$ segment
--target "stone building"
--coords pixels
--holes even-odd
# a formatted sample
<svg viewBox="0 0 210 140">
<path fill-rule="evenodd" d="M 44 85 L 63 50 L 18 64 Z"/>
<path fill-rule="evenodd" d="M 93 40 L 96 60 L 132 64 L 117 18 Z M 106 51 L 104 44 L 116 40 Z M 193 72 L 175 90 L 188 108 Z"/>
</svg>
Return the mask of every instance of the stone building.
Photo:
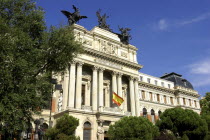
<svg viewBox="0 0 210 140">
<path fill-rule="evenodd" d="M 56 77 L 58 81 L 63 87 L 63 91 L 56 91 L 53 93 L 52 112 L 52 118 L 53 124 L 55 124 L 55 120 L 65 113 L 67 113 L 79 119 L 80 123 L 75 133 L 82 140 L 103 140 L 107 139 L 106 133 L 110 124 L 112 124 L 124 116 L 138 116 L 147 117 L 151 122 L 155 123 L 161 113 L 166 109 L 178 106 L 194 110 L 195 112 L 200 113 L 199 96 L 197 91 L 193 90 L 193 86 L 185 79 L 183 79 L 181 75 L 174 73 L 166 74 L 160 78 L 152 76 L 139 72 L 143 66 L 137 62 L 137 48 L 131 44 L 126 45 L 122 43 L 117 35 L 113 33 L 97 27 L 95 27 L 90 31 L 79 25 L 75 24 L 74 29 L 76 40 L 83 43 L 85 53 L 76 57 L 64 74 L 58 75 Z M 112 93 L 115 92 L 124 99 L 124 103 L 119 107 L 112 102 Z M 48 123 L 49 117 L 49 111 L 44 110 L 41 116 L 35 116 L 35 118 L 44 118 L 44 122 Z"/>
</svg>

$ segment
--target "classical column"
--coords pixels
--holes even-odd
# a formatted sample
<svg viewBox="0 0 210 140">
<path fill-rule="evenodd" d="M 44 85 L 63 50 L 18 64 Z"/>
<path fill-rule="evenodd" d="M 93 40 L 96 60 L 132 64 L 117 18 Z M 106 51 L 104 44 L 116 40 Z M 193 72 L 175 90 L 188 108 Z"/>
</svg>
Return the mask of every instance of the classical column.
<svg viewBox="0 0 210 140">
<path fill-rule="evenodd" d="M 74 108 L 75 100 L 75 76 L 76 68 L 75 67 L 76 63 L 74 62 L 72 62 L 70 68 L 70 80 L 69 91 L 69 95 L 68 99 L 69 103 L 68 104 L 70 108 Z"/>
<path fill-rule="evenodd" d="M 121 98 L 122 96 L 122 73 L 118 73 L 117 81 L 118 85 L 118 87 L 117 85 L 118 89 L 117 93 Z M 121 105 L 120 108 L 123 109 L 123 105 Z"/>
<path fill-rule="evenodd" d="M 111 92 L 112 90 L 111 95 L 111 106 L 114 107 L 117 105 L 115 104 L 114 104 L 112 100 L 113 96 L 113 92 L 117 93 L 117 86 L 116 73 L 114 70 L 112 73 L 112 88 Z"/>
<path fill-rule="evenodd" d="M 65 110 L 67 108 L 68 96 L 69 88 L 68 90 L 69 82 L 69 72 L 67 69 L 64 74 L 64 82 L 63 93 L 63 97 L 62 110 Z"/>
<path fill-rule="evenodd" d="M 97 78 L 98 80 L 97 76 L 98 77 L 97 75 L 98 67 L 94 66 L 92 69 L 93 71 L 93 75 L 91 76 L 93 76 L 92 80 L 93 78 L 92 83 L 92 107 L 93 111 L 97 111 L 98 98 L 97 94 L 98 88 L 98 83 L 97 85 L 98 81 Z"/>
<path fill-rule="evenodd" d="M 81 62 L 79 62 L 77 66 L 77 70 L 76 85 L 76 107 L 77 109 L 81 109 L 81 102 L 82 98 L 81 100 L 81 94 L 82 80 L 82 67 L 83 63 Z"/>
<path fill-rule="evenodd" d="M 116 72 L 113 71 L 112 74 L 112 92 L 118 93 L 117 92 L 117 87 L 116 76 Z"/>
<path fill-rule="evenodd" d="M 135 78 L 134 84 L 135 88 L 135 97 L 136 101 L 135 99 L 136 105 L 136 116 L 140 116 L 140 108 L 139 99 L 140 99 L 138 91 L 138 78 Z"/>
<path fill-rule="evenodd" d="M 133 77 L 129 77 L 129 81 L 130 95 L 130 100 L 131 110 L 132 116 L 133 116 L 137 115 L 135 113 L 135 102 L 134 89 L 134 78 Z"/>
<path fill-rule="evenodd" d="M 103 97 L 104 99 L 103 86 L 103 74 L 104 68 L 99 68 L 99 107 L 105 106 L 104 105 L 104 100 Z"/>
</svg>

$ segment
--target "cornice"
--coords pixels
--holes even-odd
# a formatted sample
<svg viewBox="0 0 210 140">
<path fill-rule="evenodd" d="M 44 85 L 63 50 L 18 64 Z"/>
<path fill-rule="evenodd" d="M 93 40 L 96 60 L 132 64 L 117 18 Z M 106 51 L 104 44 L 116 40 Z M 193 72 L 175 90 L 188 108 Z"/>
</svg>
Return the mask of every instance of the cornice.
<svg viewBox="0 0 210 140">
<path fill-rule="evenodd" d="M 176 107 L 178 105 L 174 105 L 163 103 L 152 101 L 150 101 L 141 99 L 138 101 L 145 102 L 155 104 L 161 105 L 164 106 Z"/>
<path fill-rule="evenodd" d="M 175 89 L 175 91 L 174 91 L 176 95 L 184 94 L 185 95 L 192 96 L 198 98 L 200 97 L 200 95 L 195 93 L 190 92 L 180 89 Z"/>
<path fill-rule="evenodd" d="M 122 59 L 115 56 L 106 54 L 104 53 L 90 48 L 84 47 L 84 49 L 85 53 L 90 54 L 94 56 L 96 56 L 104 59 L 107 60 L 121 64 L 135 69 L 140 70 L 142 67 L 143 69 L 143 66 L 139 64 L 132 62 L 131 62 L 127 60 Z"/>
<path fill-rule="evenodd" d="M 151 84 L 145 82 L 139 81 L 139 85 L 143 87 L 155 89 L 153 90 L 159 90 L 160 91 L 169 93 L 174 94 L 174 90 L 173 89 L 169 89 L 155 85 Z"/>
</svg>

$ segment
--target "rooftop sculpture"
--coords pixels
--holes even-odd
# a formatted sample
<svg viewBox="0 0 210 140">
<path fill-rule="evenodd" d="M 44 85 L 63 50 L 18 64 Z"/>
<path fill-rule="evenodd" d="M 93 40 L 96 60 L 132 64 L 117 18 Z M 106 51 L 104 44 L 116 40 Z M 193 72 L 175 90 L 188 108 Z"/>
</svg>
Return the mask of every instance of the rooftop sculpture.
<svg viewBox="0 0 210 140">
<path fill-rule="evenodd" d="M 129 32 L 128 31 L 132 30 L 129 28 L 120 28 L 118 25 L 119 31 L 122 33 L 120 34 L 116 33 L 120 39 L 122 43 L 128 45 L 129 43 L 130 38 L 131 40 L 131 36 Z"/>
<path fill-rule="evenodd" d="M 106 19 L 110 17 L 105 14 L 102 16 L 101 16 L 100 12 L 101 14 L 101 9 L 99 9 L 96 13 L 96 14 L 98 18 L 98 27 L 99 27 L 108 31 L 112 32 L 112 31 L 109 26 L 111 25 L 107 25 L 106 20 Z"/>
<path fill-rule="evenodd" d="M 67 12 L 69 11 L 61 10 L 61 11 L 68 19 L 69 25 L 71 25 L 78 22 L 80 19 L 87 18 L 87 16 L 81 16 L 78 8 L 73 5 L 73 9 L 76 11 L 73 13 Z"/>
</svg>

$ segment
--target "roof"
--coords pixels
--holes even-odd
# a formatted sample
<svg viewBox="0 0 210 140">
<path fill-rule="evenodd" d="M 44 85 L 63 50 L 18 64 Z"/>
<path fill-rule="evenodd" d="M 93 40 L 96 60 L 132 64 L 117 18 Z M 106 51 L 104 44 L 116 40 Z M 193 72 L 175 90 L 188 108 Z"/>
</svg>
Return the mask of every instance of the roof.
<svg viewBox="0 0 210 140">
<path fill-rule="evenodd" d="M 185 88 L 194 89 L 191 83 L 187 80 L 183 78 L 182 79 L 182 75 L 172 72 L 172 73 L 167 74 L 169 73 L 167 73 L 160 77 L 162 79 L 163 79 L 174 82 L 175 86 L 180 86 Z"/>
</svg>

